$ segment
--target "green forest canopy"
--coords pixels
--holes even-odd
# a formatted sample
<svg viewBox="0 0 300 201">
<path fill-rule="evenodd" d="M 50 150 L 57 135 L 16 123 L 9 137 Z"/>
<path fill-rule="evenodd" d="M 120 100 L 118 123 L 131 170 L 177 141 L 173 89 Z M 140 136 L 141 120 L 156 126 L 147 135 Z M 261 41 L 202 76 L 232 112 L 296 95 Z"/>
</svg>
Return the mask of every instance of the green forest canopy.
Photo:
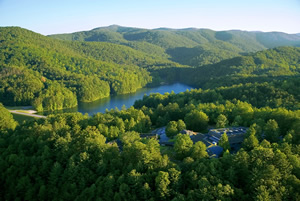
<svg viewBox="0 0 300 201">
<path fill-rule="evenodd" d="M 218 101 L 210 103 L 194 96 L 203 92 L 197 90 L 178 94 L 155 95 L 163 96 L 164 104 L 149 106 L 145 103 L 141 109 L 132 107 L 128 109 L 109 111 L 103 114 L 99 113 L 91 117 L 77 113 L 61 114 L 20 125 L 14 130 L 0 131 L 0 156 L 1 200 L 23 199 L 28 200 L 80 200 L 84 199 L 99 200 L 134 200 L 283 200 L 299 200 L 300 165 L 299 167 L 300 117 L 299 110 L 293 111 L 281 107 L 274 109 L 267 107 L 257 108 L 246 102 L 237 101 L 220 103 Z M 175 139 L 175 147 L 166 152 L 161 148 L 156 139 L 141 139 L 139 133 L 149 132 L 150 128 L 165 125 L 165 122 L 186 119 L 190 113 L 201 112 L 209 120 L 209 124 L 214 125 L 221 113 L 227 117 L 229 125 L 250 126 L 251 132 L 242 146 L 246 147 L 233 154 L 225 152 L 221 158 L 209 159 L 205 144 L 201 143 L 193 144 L 188 135 L 179 135 Z M 105 143 L 117 138 L 123 142 L 122 151 L 117 143 Z M 183 106 L 178 105 L 184 97 L 191 101 Z M 191 128 L 187 123 L 187 130 Z"/>
<path fill-rule="evenodd" d="M 0 101 L 7 105 L 34 105 L 39 111 L 46 110 L 54 110 L 73 107 L 77 105 L 77 101 L 89 102 L 106 97 L 112 94 L 121 94 L 134 92 L 150 83 L 158 84 L 165 79 L 169 82 L 180 81 L 191 85 L 209 88 L 220 86 L 251 82 L 265 82 L 269 76 L 295 76 L 299 74 L 299 48 L 284 47 L 267 50 L 245 56 L 238 56 L 242 53 L 271 47 L 264 40 L 275 40 L 274 44 L 297 45 L 299 40 L 296 36 L 279 33 L 252 33 L 235 31 L 223 32 L 216 32 L 209 30 L 143 30 L 113 26 L 93 30 L 89 32 L 80 32 L 69 35 L 56 35 L 51 37 L 63 39 L 68 41 L 57 40 L 17 27 L 4 27 L 0 28 L 1 47 L 0 52 L 1 77 L 0 84 Z M 257 40 L 255 48 L 249 49 L 242 49 L 255 35 Z M 61 91 L 50 100 L 45 98 L 51 94 L 50 90 Z M 259 39 L 258 35 L 264 35 L 263 39 Z"/>
</svg>

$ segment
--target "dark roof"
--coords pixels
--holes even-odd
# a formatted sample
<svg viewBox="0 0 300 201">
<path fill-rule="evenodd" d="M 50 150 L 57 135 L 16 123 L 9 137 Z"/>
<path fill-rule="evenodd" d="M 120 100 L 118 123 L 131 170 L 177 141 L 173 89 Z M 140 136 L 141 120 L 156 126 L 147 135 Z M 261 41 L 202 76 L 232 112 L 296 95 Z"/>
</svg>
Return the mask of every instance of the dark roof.
<svg viewBox="0 0 300 201">
<path fill-rule="evenodd" d="M 242 143 L 244 139 L 245 136 L 243 135 L 233 135 L 229 137 L 228 138 L 230 144 Z"/>
<path fill-rule="evenodd" d="M 220 157 L 221 153 L 222 155 L 223 149 L 223 148 L 219 146 L 214 146 L 207 148 L 207 151 L 211 156 Z"/>
<path fill-rule="evenodd" d="M 194 135 L 190 136 L 190 137 L 194 144 L 195 143 L 199 141 L 202 141 L 206 146 L 210 146 L 211 145 L 207 140 L 207 136 L 206 136 L 203 134 L 196 134 L 198 135 Z"/>
<path fill-rule="evenodd" d="M 209 134 L 214 135 L 220 135 L 218 134 L 222 135 L 225 131 L 228 136 L 238 134 L 242 134 L 246 133 L 246 132 L 248 128 L 244 127 L 230 127 L 226 128 L 219 128 L 211 129 L 209 130 Z"/>
</svg>

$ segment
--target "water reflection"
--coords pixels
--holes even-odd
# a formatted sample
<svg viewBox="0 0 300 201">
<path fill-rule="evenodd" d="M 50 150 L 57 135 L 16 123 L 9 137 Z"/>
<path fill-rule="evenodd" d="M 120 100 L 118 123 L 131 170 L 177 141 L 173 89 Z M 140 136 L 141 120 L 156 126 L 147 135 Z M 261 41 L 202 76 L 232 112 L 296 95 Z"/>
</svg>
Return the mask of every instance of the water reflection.
<svg viewBox="0 0 300 201">
<path fill-rule="evenodd" d="M 121 95 L 112 96 L 107 98 L 102 99 L 92 102 L 87 103 L 79 102 L 78 106 L 75 108 L 58 111 L 55 113 L 70 112 L 76 112 L 76 111 L 80 112 L 84 114 L 87 113 L 90 115 L 92 115 L 99 112 L 105 112 L 106 108 L 108 110 L 117 108 L 120 109 L 124 106 L 128 108 L 132 106 L 136 100 L 141 99 L 142 99 L 145 94 L 148 95 L 151 93 L 159 93 L 163 94 L 167 92 L 171 93 L 173 91 L 176 93 L 184 92 L 188 89 L 192 89 L 192 87 L 184 84 L 178 83 L 177 83 L 169 85 L 165 85 L 153 88 L 145 88 L 141 89 L 134 93 Z"/>
</svg>

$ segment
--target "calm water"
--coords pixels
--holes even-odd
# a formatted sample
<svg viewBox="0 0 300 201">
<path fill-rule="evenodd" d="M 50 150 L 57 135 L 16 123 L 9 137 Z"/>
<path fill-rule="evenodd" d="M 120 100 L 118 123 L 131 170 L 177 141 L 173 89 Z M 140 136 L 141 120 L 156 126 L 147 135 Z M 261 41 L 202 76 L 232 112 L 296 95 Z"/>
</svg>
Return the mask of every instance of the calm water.
<svg viewBox="0 0 300 201">
<path fill-rule="evenodd" d="M 78 107 L 76 108 L 64 110 L 58 112 L 76 112 L 76 111 L 80 112 L 84 114 L 87 113 L 90 115 L 100 112 L 104 113 L 106 109 L 110 110 L 111 109 L 115 109 L 116 107 L 120 110 L 124 104 L 126 108 L 127 108 L 131 107 L 137 99 L 142 99 L 144 95 L 145 94 L 149 95 L 151 93 L 159 93 L 163 94 L 167 92 L 171 93 L 173 91 L 176 93 L 184 92 L 188 89 L 193 89 L 193 87 L 184 84 L 178 83 L 174 83 L 176 84 L 165 85 L 153 88 L 145 88 L 141 89 L 134 93 L 129 94 L 119 95 L 113 96 L 88 103 L 79 102 Z"/>
</svg>

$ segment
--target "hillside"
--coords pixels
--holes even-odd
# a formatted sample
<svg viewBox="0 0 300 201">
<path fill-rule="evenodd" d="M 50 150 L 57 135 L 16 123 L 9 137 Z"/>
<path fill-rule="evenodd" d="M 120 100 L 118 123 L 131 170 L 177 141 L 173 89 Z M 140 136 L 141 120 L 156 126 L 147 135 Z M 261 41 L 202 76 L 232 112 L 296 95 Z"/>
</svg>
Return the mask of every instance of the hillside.
<svg viewBox="0 0 300 201">
<path fill-rule="evenodd" d="M 0 27 L 0 39 L 1 43 L 0 52 L 0 74 L 1 78 L 0 91 L 0 101 L 7 105 L 27 105 L 33 103 L 38 110 L 52 110 L 77 106 L 77 100 L 89 102 L 114 94 L 120 94 L 133 92 L 151 82 L 150 74 L 142 68 L 169 66 L 180 66 L 159 56 L 151 56 L 128 47 L 114 44 L 104 43 L 95 43 L 63 41 L 54 39 L 17 27 Z M 54 97 L 53 94 L 59 94 Z"/>
<path fill-rule="evenodd" d="M 207 103 L 212 103 L 216 102 L 224 104 L 227 101 L 234 101 L 239 100 L 247 102 L 255 107 L 261 108 L 262 107 L 278 108 L 281 107 L 292 110 L 300 110 L 300 89 L 299 87 L 300 81 L 299 77 L 291 78 L 291 77 L 285 80 L 274 80 L 269 82 L 253 83 L 240 84 L 228 86 L 223 86 L 205 90 L 201 89 L 194 89 L 189 92 L 187 92 L 171 96 L 164 95 L 158 94 L 153 94 L 146 96 L 141 100 L 136 101 L 134 105 L 136 109 L 137 108 L 141 108 L 144 106 L 148 107 L 157 108 L 160 103 L 166 106 L 166 103 L 178 104 L 180 108 L 181 108 L 188 104 Z"/>
<path fill-rule="evenodd" d="M 185 68 L 181 69 L 177 68 L 159 70 L 158 72 L 162 78 L 170 81 L 173 80 L 179 80 L 184 83 L 191 84 L 199 87 L 212 88 L 222 86 L 230 86 L 234 84 L 253 82 L 258 82 L 271 81 L 274 79 L 285 79 L 288 77 L 300 76 L 300 47 L 279 47 L 277 48 L 252 53 L 246 56 L 241 56 L 230 59 L 223 60 L 215 64 L 204 65 L 204 66 L 197 68 Z"/>
<path fill-rule="evenodd" d="M 150 53 L 154 55 L 170 57 L 171 60 L 184 65 L 199 66 L 216 63 L 224 59 L 232 58 L 243 54 L 281 46 L 300 46 L 300 36 L 296 34 L 289 34 L 277 32 L 251 32 L 235 30 L 227 31 L 216 31 L 205 29 L 196 29 L 192 28 L 188 29 L 169 29 L 165 28 L 155 29 L 143 29 L 117 26 L 116 24 L 111 26 L 97 28 L 90 31 L 86 31 L 66 34 L 49 35 L 51 37 L 63 40 L 76 41 L 98 41 L 107 42 L 125 45 L 149 54 Z M 184 57 L 188 54 L 188 58 Z"/>
<path fill-rule="evenodd" d="M 96 29 L 89 31 L 70 34 L 56 35 L 49 37 L 24 29 L 16 27 L 0 27 L 0 46 L 0 101 L 5 105 L 33 105 L 38 111 L 76 107 L 78 101 L 88 102 L 97 100 L 115 94 L 122 94 L 134 92 L 152 82 L 153 86 L 164 80 L 170 82 L 179 81 L 196 86 L 208 88 L 258 81 L 268 81 L 269 77 L 295 76 L 299 75 L 299 48 L 294 47 L 281 47 L 254 53 L 249 52 L 282 44 L 297 45 L 300 40 L 299 36 L 280 33 L 245 32 L 241 31 L 229 31 L 217 32 L 205 29 L 161 29 L 151 30 L 113 26 Z"/>
</svg>

